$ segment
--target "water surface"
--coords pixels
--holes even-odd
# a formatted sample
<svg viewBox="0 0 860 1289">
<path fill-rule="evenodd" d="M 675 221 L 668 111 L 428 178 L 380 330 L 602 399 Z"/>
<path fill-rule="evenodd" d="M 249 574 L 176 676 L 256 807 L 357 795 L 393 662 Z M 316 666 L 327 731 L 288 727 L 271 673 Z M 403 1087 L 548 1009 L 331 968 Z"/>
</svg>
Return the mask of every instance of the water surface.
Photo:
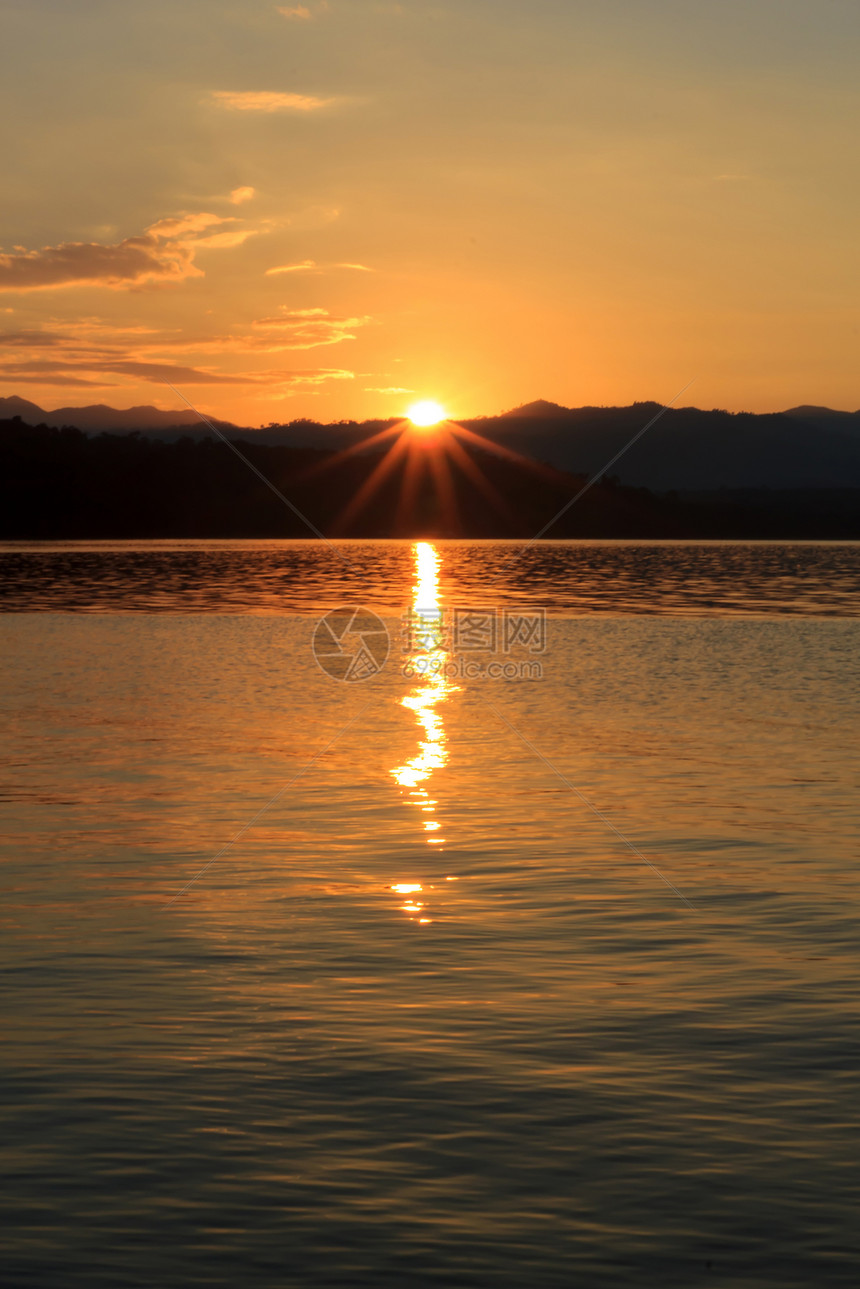
<svg viewBox="0 0 860 1289">
<path fill-rule="evenodd" d="M 564 541 L 527 544 L 507 541 L 461 542 L 434 542 L 442 557 L 440 577 L 443 600 L 448 605 L 500 605 L 541 606 L 552 614 L 636 613 L 680 615 L 781 614 L 856 616 L 860 613 L 860 543 L 683 542 Z M 250 541 L 78 542 L 0 542 L 0 609 L 8 611 L 320 612 L 346 601 L 381 611 L 398 612 L 409 602 L 413 580 L 413 543 L 399 541 Z"/>
<path fill-rule="evenodd" d="M 3 638 L 3 1068 L 4 1286 L 504 1286 L 854 1286 L 857 1272 L 858 826 L 856 547 L 557 547 L 535 554 L 531 577 L 499 578 L 503 545 L 437 546 L 433 560 L 408 544 L 348 544 L 361 580 L 325 590 L 331 552 L 312 547 L 15 551 Z M 538 675 L 508 681 L 403 673 L 401 609 L 436 598 L 441 609 L 456 601 L 532 609 L 554 596 Z M 366 683 L 337 684 L 311 656 L 316 611 L 356 597 L 359 584 L 392 632 L 390 663 Z"/>
</svg>

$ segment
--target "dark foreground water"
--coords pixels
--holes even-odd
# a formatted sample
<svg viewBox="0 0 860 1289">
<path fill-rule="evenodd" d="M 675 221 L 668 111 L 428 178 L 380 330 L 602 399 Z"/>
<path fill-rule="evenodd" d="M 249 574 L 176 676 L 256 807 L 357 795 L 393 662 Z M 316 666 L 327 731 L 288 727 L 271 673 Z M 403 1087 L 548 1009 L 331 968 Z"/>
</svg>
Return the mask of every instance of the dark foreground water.
<svg viewBox="0 0 860 1289">
<path fill-rule="evenodd" d="M 477 1286 L 856 1286 L 858 1274 L 858 958 L 858 546 L 553 545 L 530 552 L 531 577 L 501 569 L 516 547 L 347 543 L 352 565 L 330 586 L 331 550 L 262 544 L 205 548 L 7 548 L 3 647 L 2 1044 L 0 1284 L 6 1287 Z M 544 633 L 471 655 L 512 664 L 509 680 L 402 667 L 418 655 L 398 610 L 433 603 L 550 611 Z M 310 646 L 319 610 L 356 599 L 383 613 L 393 644 L 387 666 L 363 683 L 336 683 L 315 662 Z M 454 662 L 453 645 L 424 652 Z"/>
</svg>

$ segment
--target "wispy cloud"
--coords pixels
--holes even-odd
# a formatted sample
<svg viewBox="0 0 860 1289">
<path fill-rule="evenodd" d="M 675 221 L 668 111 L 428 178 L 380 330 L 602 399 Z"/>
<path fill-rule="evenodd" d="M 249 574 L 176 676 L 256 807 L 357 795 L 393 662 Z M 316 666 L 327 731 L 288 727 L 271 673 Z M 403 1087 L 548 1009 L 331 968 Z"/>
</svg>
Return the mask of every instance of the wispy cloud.
<svg viewBox="0 0 860 1289">
<path fill-rule="evenodd" d="M 319 264 L 311 259 L 299 262 L 275 266 L 265 270 L 265 275 L 272 276 L 283 274 L 300 272 L 311 273 L 321 273 L 333 270 L 345 270 L 365 272 L 372 272 L 373 270 L 367 266 L 358 263 L 340 262 L 325 264 Z"/>
<path fill-rule="evenodd" d="M 336 100 L 332 98 L 323 99 L 315 96 L 284 92 L 268 91 L 213 91 L 212 96 L 220 105 L 233 110 L 253 112 L 271 113 L 286 111 L 309 113 L 332 105 Z"/>
<path fill-rule="evenodd" d="M 354 380 L 354 373 L 344 368 L 315 367 L 298 369 L 271 368 L 239 371 L 224 370 L 217 363 L 217 358 L 255 357 L 334 344 L 353 337 L 351 330 L 369 320 L 332 317 L 323 309 L 310 309 L 259 320 L 254 333 L 204 337 L 158 332 L 146 327 L 116 328 L 100 319 L 83 319 L 72 322 L 54 321 L 42 328 L 0 332 L 0 381 L 17 381 L 27 385 L 108 388 L 142 383 L 272 387 L 317 386 L 331 380 Z M 176 362 L 177 350 L 192 357 L 209 353 L 216 362 Z"/>
<path fill-rule="evenodd" d="M 93 375 L 126 376 L 149 383 L 163 383 L 166 379 L 192 384 L 228 385 L 253 383 L 253 376 L 241 374 L 220 373 L 188 366 L 169 363 L 151 363 L 132 361 L 103 361 L 99 363 L 68 359 L 55 361 L 37 361 L 5 363 L 0 368 L 0 372 L 7 380 L 10 376 L 26 378 L 31 384 L 60 383 L 77 384 L 81 380 L 74 368 L 83 368 Z M 88 379 L 89 384 L 96 383 Z"/>
<path fill-rule="evenodd" d="M 147 228 L 146 233 L 154 238 L 162 240 L 169 240 L 193 234 L 197 235 L 211 227 L 232 221 L 233 217 L 225 217 L 205 212 L 194 212 L 163 218 Z"/>
<path fill-rule="evenodd" d="M 271 354 L 329 346 L 356 339 L 356 331 L 374 322 L 370 316 L 333 315 L 323 308 L 292 310 L 283 307 L 279 314 L 254 320 L 249 331 L 210 335 L 167 334 L 144 337 L 135 347 L 138 353 L 157 354 L 171 354 L 179 350 L 196 354 L 216 354 L 226 356 L 244 354 Z"/>
<path fill-rule="evenodd" d="M 30 251 L 18 249 L 13 253 L 0 253 L 0 290 L 25 292 L 94 285 L 115 289 L 127 289 L 151 282 L 175 283 L 204 274 L 193 262 L 199 249 L 223 249 L 239 245 L 257 230 L 249 228 L 222 229 L 224 224 L 233 224 L 236 220 L 204 212 L 160 219 L 139 236 L 127 238 L 115 244 L 72 242 Z"/>
<path fill-rule="evenodd" d="M 272 349 L 306 349 L 335 344 L 355 339 L 354 331 L 370 322 L 370 317 L 344 317 L 332 315 L 322 308 L 291 310 L 284 308 L 282 314 L 257 320 L 253 324 L 256 328 L 269 333 L 264 340 L 265 347 Z"/>
<path fill-rule="evenodd" d="M 258 229 L 235 229 L 207 235 L 196 240 L 194 244 L 195 249 L 229 249 L 241 245 L 249 238 L 258 234 Z"/>
<path fill-rule="evenodd" d="M 280 378 L 279 383 L 297 386 L 318 386 L 332 380 L 355 380 L 355 373 L 349 370 L 343 369 L 316 368 L 302 371 L 296 370 L 286 372 L 272 373 Z"/>
<path fill-rule="evenodd" d="M 329 10 L 329 0 L 317 0 L 312 9 L 305 4 L 295 4 L 283 6 L 276 6 L 277 12 L 289 20 L 308 21 Z"/>
<path fill-rule="evenodd" d="M 232 373 L 166 362 L 154 363 L 124 361 L 103 363 L 81 376 L 72 363 L 50 362 L 7 363 L 0 366 L 0 377 L 19 380 L 29 385 L 107 388 L 139 383 L 160 384 L 167 382 L 188 385 L 229 386 L 316 386 L 331 380 L 353 380 L 356 374 L 346 369 L 321 368 L 301 369 L 271 369 Z"/>
<path fill-rule="evenodd" d="M 239 205 L 253 199 L 256 195 L 256 190 L 250 186 L 240 186 L 231 191 L 229 198 L 232 204 Z"/>
<path fill-rule="evenodd" d="M 127 239 L 110 247 L 93 243 L 64 243 L 58 246 L 11 254 L 0 254 L 0 291 L 30 291 L 82 285 L 99 285 L 116 288 L 157 280 L 177 282 L 202 273 L 193 264 L 194 253 L 184 244 L 159 245 L 155 238 L 144 236 Z"/>
<path fill-rule="evenodd" d="M 266 270 L 264 274 L 270 276 L 289 273 L 317 271 L 318 266 L 314 260 L 306 260 L 300 262 L 276 266 Z"/>
<path fill-rule="evenodd" d="M 20 378 L 22 382 L 30 386 L 68 388 L 106 389 L 118 387 L 119 382 L 100 379 L 88 379 L 67 373 L 61 373 L 56 375 L 48 374 L 25 375 Z M 10 373 L 13 377 L 16 373 Z"/>
<path fill-rule="evenodd" d="M 378 393 L 386 395 L 409 394 L 414 393 L 414 389 L 402 387 L 366 387 L 364 392 L 369 392 Z"/>
</svg>

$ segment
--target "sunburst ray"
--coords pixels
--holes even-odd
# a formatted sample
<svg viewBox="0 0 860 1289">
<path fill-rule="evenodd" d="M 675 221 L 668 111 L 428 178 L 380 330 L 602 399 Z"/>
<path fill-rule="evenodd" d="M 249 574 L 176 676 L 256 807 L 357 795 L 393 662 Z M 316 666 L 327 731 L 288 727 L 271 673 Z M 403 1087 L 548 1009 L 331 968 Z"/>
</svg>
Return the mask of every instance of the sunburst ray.
<svg viewBox="0 0 860 1289">
<path fill-rule="evenodd" d="M 419 483 L 426 467 L 427 461 L 426 451 L 421 450 L 411 437 L 408 442 L 406 459 L 397 509 L 394 522 L 394 530 L 397 534 L 409 523 L 418 493 Z"/>
<path fill-rule="evenodd" d="M 296 481 L 302 483 L 330 469 L 335 468 L 346 460 L 376 446 L 387 439 L 403 433 L 408 426 L 408 422 L 401 421 L 396 424 L 376 433 L 370 437 L 355 443 L 325 459 L 308 467 L 296 476 Z"/>
<path fill-rule="evenodd" d="M 409 441 L 405 435 L 401 435 L 379 462 L 345 508 L 340 513 L 332 528 L 335 533 L 342 532 L 347 526 L 367 504 L 369 500 L 391 473 L 405 452 Z"/>
<path fill-rule="evenodd" d="M 446 435 L 445 449 L 455 463 L 479 490 L 502 517 L 509 520 L 513 519 L 513 511 L 503 496 L 482 472 L 480 468 L 464 449 L 451 432 Z"/>
<path fill-rule="evenodd" d="M 447 422 L 446 426 L 460 438 L 475 444 L 483 450 L 525 467 L 547 479 L 557 479 L 558 472 L 536 461 L 469 429 L 461 424 L 454 422 Z"/>
<path fill-rule="evenodd" d="M 442 524 L 450 531 L 459 532 L 459 515 L 453 479 L 445 451 L 444 444 L 440 442 L 431 446 L 428 451 L 428 461 L 435 480 L 437 496 L 440 504 Z"/>
</svg>

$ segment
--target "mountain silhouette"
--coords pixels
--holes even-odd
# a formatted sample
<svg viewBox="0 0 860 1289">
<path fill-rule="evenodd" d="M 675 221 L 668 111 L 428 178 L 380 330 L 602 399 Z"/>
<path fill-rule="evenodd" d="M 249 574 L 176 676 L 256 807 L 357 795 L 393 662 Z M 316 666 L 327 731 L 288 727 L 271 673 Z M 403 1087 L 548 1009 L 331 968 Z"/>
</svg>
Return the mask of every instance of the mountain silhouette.
<svg viewBox="0 0 860 1289">
<path fill-rule="evenodd" d="M 188 409 L 164 411 L 150 405 L 141 405 L 126 409 L 117 409 L 101 404 L 78 407 L 62 407 L 49 412 L 30 401 L 14 396 L 0 398 L 0 419 L 12 419 L 17 416 L 29 424 L 42 424 L 57 428 L 67 425 L 89 432 L 131 432 L 201 425 L 200 416 Z M 210 417 L 219 427 L 236 428 L 229 422 Z"/>
<path fill-rule="evenodd" d="M 655 493 L 702 494 L 754 489 L 794 490 L 860 488 L 860 414 L 806 405 L 771 414 L 734 413 L 694 408 L 664 408 L 652 401 L 621 407 L 586 407 L 567 409 L 541 398 L 501 414 L 461 422 L 485 438 L 485 452 L 512 450 L 565 474 L 588 477 L 605 470 L 623 487 L 646 488 Z M 74 426 L 90 435 L 107 432 L 123 436 L 137 431 L 160 441 L 216 439 L 192 410 L 166 411 L 147 406 L 118 410 L 103 405 L 47 411 L 17 396 L 0 400 L 0 418 L 53 427 Z M 396 424 L 397 417 L 382 421 L 320 423 L 305 419 L 253 429 L 216 421 L 238 443 L 332 453 L 357 446 L 381 429 Z"/>
<path fill-rule="evenodd" d="M 539 399 L 517 407 L 501 414 L 502 418 L 507 419 L 527 418 L 536 419 L 567 417 L 571 413 L 571 409 L 543 399 Z"/>
<path fill-rule="evenodd" d="M 33 425 L 41 423 L 47 424 L 46 418 L 51 415 L 35 404 L 18 396 L 13 395 L 9 397 L 0 397 L 0 419 L 11 419 L 18 417 Z"/>
<path fill-rule="evenodd" d="M 773 414 L 733 413 L 686 408 L 664 408 L 650 401 L 623 408 L 573 408 L 565 415 L 490 418 L 470 423 L 492 440 L 564 471 L 590 474 L 603 469 L 616 454 L 623 452 L 610 471 L 622 484 L 662 492 L 703 492 L 724 489 L 772 488 L 776 489 L 860 487 L 860 418 L 855 414 L 803 409 Z M 630 447 L 626 447 L 651 420 L 652 426 Z"/>
<path fill-rule="evenodd" d="M 860 433 L 860 411 L 851 412 L 839 411 L 824 407 L 804 405 L 787 410 L 783 415 L 826 429 L 841 429 L 849 433 Z"/>
<path fill-rule="evenodd" d="M 615 452 L 643 429 L 655 404 L 622 409 L 573 409 L 567 417 L 512 420 L 500 417 L 465 423 L 484 438 L 461 438 L 462 457 L 452 459 L 450 487 L 442 489 L 430 458 L 418 480 L 406 476 L 406 454 L 394 459 L 371 503 L 356 511 L 354 501 L 365 494 L 389 444 L 363 443 L 374 431 L 397 422 L 342 423 L 328 427 L 307 421 L 228 433 L 259 474 L 252 472 L 207 428 L 194 425 L 148 432 L 89 433 L 67 426 L 28 425 L 19 417 L 0 422 L 0 539 L 306 537 L 309 529 L 264 484 L 268 480 L 297 506 L 317 530 L 333 537 L 498 537 L 735 538 L 860 538 L 860 434 L 824 429 L 788 415 L 758 417 L 684 409 L 666 412 L 630 451 L 632 476 L 657 478 L 662 486 L 649 488 L 620 481 L 625 455 L 584 492 L 586 480 L 603 470 Z M 525 451 L 518 459 L 509 453 L 521 442 Z M 554 458 L 580 465 L 545 465 Z M 665 487 L 680 479 L 686 487 Z M 360 449 L 340 454 L 343 445 Z"/>
</svg>

